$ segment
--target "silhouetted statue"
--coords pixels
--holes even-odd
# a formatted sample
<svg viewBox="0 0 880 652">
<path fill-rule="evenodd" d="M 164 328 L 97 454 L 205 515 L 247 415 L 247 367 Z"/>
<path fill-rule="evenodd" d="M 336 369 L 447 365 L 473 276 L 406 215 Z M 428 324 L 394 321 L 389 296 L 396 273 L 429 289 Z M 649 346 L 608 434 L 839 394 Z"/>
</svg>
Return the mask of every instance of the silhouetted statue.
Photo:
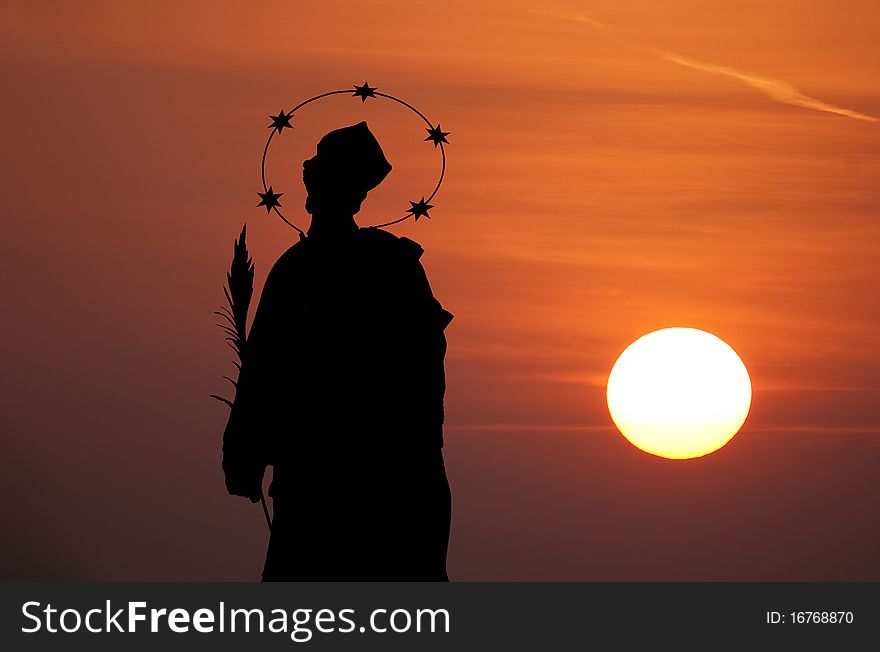
<svg viewBox="0 0 880 652">
<path fill-rule="evenodd" d="M 303 178 L 308 194 L 306 208 L 313 218 L 307 236 L 284 253 L 268 275 L 247 343 L 236 395 L 223 440 L 223 465 L 228 493 L 259 501 L 264 470 L 272 464 L 274 518 L 263 575 L 264 580 L 328 581 L 333 580 L 447 580 L 446 557 L 452 504 L 441 449 L 443 444 L 445 328 L 452 319 L 433 296 L 420 260 L 421 246 L 378 229 L 358 228 L 353 218 L 368 193 L 392 170 L 366 122 L 327 133 L 317 145 L 317 155 L 303 163 Z"/>
</svg>

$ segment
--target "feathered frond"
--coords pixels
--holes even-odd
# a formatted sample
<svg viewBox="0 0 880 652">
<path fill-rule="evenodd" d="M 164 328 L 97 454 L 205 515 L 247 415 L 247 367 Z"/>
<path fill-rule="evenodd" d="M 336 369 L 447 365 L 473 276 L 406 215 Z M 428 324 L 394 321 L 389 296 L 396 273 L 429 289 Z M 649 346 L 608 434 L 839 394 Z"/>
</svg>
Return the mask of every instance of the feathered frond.
<svg viewBox="0 0 880 652">
<path fill-rule="evenodd" d="M 217 326 L 221 328 L 226 336 L 226 341 L 235 352 L 238 359 L 233 361 L 239 372 L 244 358 L 247 339 L 247 317 L 253 293 L 254 264 L 248 253 L 246 242 L 246 223 L 234 244 L 232 261 L 227 277 L 227 283 L 222 290 L 229 306 L 223 306 L 213 313 L 223 318 L 227 323 L 218 323 Z M 233 402 L 217 395 L 210 396 L 231 406 Z M 228 376 L 223 377 L 233 384 L 237 389 L 237 382 Z"/>
<path fill-rule="evenodd" d="M 253 295 L 254 264 L 249 255 L 246 244 L 246 223 L 242 229 L 239 239 L 235 241 L 231 266 L 227 278 L 227 285 L 223 290 L 229 304 L 228 308 L 234 328 L 236 334 L 233 341 L 239 354 L 239 360 L 241 360 L 244 352 L 247 335 L 246 331 L 249 306 Z"/>
<path fill-rule="evenodd" d="M 232 402 L 225 398 L 211 393 L 210 397 L 215 399 L 224 403 L 231 409 L 233 404 L 232 403 Z"/>
</svg>

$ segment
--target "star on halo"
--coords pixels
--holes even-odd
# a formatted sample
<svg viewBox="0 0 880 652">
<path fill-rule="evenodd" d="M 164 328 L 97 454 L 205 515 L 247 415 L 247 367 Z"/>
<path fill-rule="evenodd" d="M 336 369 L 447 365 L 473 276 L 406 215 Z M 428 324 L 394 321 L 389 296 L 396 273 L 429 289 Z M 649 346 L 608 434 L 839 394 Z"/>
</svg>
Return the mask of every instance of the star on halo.
<svg viewBox="0 0 880 652">
<path fill-rule="evenodd" d="M 274 193 L 271 185 L 265 193 L 258 193 L 258 195 L 261 199 L 261 202 L 256 206 L 265 206 L 268 214 L 273 208 L 282 206 L 277 199 L 285 193 Z"/>
<path fill-rule="evenodd" d="M 279 133 L 285 128 L 292 128 L 292 125 L 290 121 L 293 115 L 293 111 L 285 113 L 282 109 L 277 116 L 269 116 L 273 122 L 267 128 L 274 129 Z"/>
<path fill-rule="evenodd" d="M 376 98 L 375 92 L 377 89 L 377 87 L 370 87 L 367 82 L 363 82 L 365 83 L 361 86 L 354 85 L 355 90 L 352 94 L 353 97 L 361 97 L 362 103 L 365 102 L 368 97 Z"/>
<path fill-rule="evenodd" d="M 425 129 L 429 135 L 428 137 L 423 140 L 428 141 L 432 141 L 436 147 L 441 143 L 449 144 L 446 138 L 451 132 L 442 132 L 439 122 L 436 128 Z"/>
<path fill-rule="evenodd" d="M 428 212 L 428 210 L 433 208 L 434 206 L 427 203 L 424 197 L 418 202 L 414 202 L 410 201 L 411 207 L 407 212 L 407 213 L 412 215 L 416 221 L 422 216 L 430 219 Z"/>
</svg>

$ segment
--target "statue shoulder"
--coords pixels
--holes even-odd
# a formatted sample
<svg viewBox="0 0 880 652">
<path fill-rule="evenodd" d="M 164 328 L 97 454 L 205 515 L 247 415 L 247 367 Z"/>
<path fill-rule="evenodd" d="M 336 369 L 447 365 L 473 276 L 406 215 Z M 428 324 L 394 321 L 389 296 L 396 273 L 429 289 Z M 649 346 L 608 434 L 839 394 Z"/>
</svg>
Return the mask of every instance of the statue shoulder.
<svg viewBox="0 0 880 652">
<path fill-rule="evenodd" d="M 414 240 L 404 237 L 400 237 L 378 228 L 368 228 L 360 230 L 364 242 L 370 241 L 371 255 L 381 256 L 381 262 L 376 266 L 399 281 L 390 285 L 405 294 L 405 299 L 397 303 L 398 307 L 405 306 L 407 311 L 413 314 L 420 315 L 421 323 L 432 328 L 438 328 L 441 332 L 452 321 L 453 315 L 444 309 L 434 297 L 425 271 L 419 259 L 424 252 L 422 246 Z"/>
<path fill-rule="evenodd" d="M 277 260 L 271 269 L 269 275 L 273 277 L 284 277 L 298 269 L 304 264 L 307 254 L 306 252 L 307 248 L 304 241 L 300 240 L 285 251 Z"/>
<path fill-rule="evenodd" d="M 276 264 L 295 264 L 306 257 L 308 248 L 306 240 L 299 240 L 285 251 L 279 258 Z"/>
<path fill-rule="evenodd" d="M 418 260 L 424 252 L 423 247 L 418 243 L 406 237 L 401 237 L 379 228 L 368 227 L 359 230 L 359 237 L 370 246 L 378 249 L 384 254 L 401 257 L 407 259 L 413 259 Z"/>
</svg>

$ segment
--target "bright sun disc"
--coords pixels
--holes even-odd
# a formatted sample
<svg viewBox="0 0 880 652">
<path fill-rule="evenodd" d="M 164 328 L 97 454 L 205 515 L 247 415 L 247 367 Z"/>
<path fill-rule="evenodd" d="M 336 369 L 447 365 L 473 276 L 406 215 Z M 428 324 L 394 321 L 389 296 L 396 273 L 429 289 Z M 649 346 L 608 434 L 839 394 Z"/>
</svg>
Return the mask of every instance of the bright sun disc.
<svg viewBox="0 0 880 652">
<path fill-rule="evenodd" d="M 627 347 L 613 366 L 607 384 L 607 402 L 613 421 L 624 436 L 639 449 L 665 458 L 684 459 L 703 456 L 721 448 L 739 431 L 749 412 L 752 391 L 750 378 L 743 362 L 732 348 L 719 338 L 707 332 L 690 328 L 667 328 L 644 335 Z"/>
</svg>

